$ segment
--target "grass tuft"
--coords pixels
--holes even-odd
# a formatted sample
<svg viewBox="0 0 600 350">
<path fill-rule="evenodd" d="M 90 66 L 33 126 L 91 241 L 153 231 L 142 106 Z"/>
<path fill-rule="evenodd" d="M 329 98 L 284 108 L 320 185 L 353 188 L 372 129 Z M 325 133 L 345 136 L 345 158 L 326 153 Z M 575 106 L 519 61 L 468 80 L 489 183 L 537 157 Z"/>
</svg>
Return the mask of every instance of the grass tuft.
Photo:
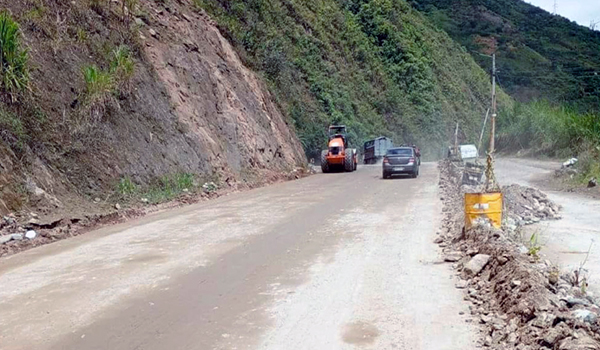
<svg viewBox="0 0 600 350">
<path fill-rule="evenodd" d="M 128 83 L 131 79 L 134 73 L 135 64 L 131 56 L 130 49 L 126 45 L 121 45 L 112 51 L 112 57 L 110 73 L 115 77 L 115 80 L 119 80 L 124 83 Z"/>
<path fill-rule="evenodd" d="M 25 128 L 22 122 L 19 117 L 13 114 L 6 111 L 0 109 L 0 140 L 3 140 L 13 147 L 17 150 L 22 150 L 27 140 L 28 136 Z"/>
<path fill-rule="evenodd" d="M 89 103 L 105 102 L 110 96 L 114 88 L 114 80 L 112 74 L 103 71 L 95 65 L 91 65 L 83 68 L 83 73 L 86 86 L 86 95 Z"/>
<path fill-rule="evenodd" d="M 122 195 L 128 197 L 132 196 L 137 193 L 138 189 L 137 185 L 128 177 L 124 177 L 119 181 L 118 188 L 118 192 Z"/>
<path fill-rule="evenodd" d="M 28 50 L 21 48 L 21 36 L 19 26 L 12 18 L 10 14 L 5 10 L 0 13 L 0 75 L 2 88 L 13 96 L 14 100 L 14 94 L 28 88 L 29 81 L 28 58 L 29 60 Z"/>
<path fill-rule="evenodd" d="M 176 174 L 165 175 L 156 179 L 148 186 L 141 186 L 136 184 L 127 176 L 122 178 L 117 185 L 117 192 L 125 199 L 129 199 L 136 198 L 152 204 L 156 204 L 166 202 L 174 199 L 183 193 L 192 193 L 196 192 L 200 189 L 196 177 L 190 173 L 174 173 Z"/>
</svg>

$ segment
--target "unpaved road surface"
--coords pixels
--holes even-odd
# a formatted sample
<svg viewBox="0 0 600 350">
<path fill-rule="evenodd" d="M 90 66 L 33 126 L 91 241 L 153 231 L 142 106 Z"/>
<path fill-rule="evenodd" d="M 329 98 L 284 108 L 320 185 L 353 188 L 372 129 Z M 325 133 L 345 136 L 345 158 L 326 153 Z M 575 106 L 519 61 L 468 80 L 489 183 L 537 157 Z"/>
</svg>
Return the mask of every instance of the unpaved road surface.
<svg viewBox="0 0 600 350">
<path fill-rule="evenodd" d="M 113 350 L 230 349 L 281 350 L 390 349 L 474 349 L 475 329 L 459 313 L 467 309 L 449 266 L 440 264 L 437 249 L 433 243 L 442 213 L 437 187 L 438 173 L 435 164 L 423 164 L 419 179 L 381 180 L 379 167 L 362 167 L 355 173 L 324 174 L 234 195 L 141 219 L 35 249 L 0 260 L 0 346 L 2 350 L 25 349 L 109 349 Z"/>
<path fill-rule="evenodd" d="M 600 201 L 591 197 L 580 194 L 555 191 L 550 191 L 541 186 L 542 180 L 551 176 L 556 169 L 560 168 L 559 162 L 504 158 L 496 161 L 496 175 L 501 185 L 508 185 L 514 183 L 538 188 L 548 194 L 548 197 L 556 203 L 562 206 L 561 214 L 563 218 L 557 221 L 544 221 L 526 228 L 525 233 L 525 240 L 533 233 L 539 233 L 542 247 L 541 253 L 568 271 L 579 267 L 586 258 L 588 251 L 591 251 L 584 267 L 589 271 L 590 281 L 590 287 L 595 293 L 600 292 Z"/>
</svg>

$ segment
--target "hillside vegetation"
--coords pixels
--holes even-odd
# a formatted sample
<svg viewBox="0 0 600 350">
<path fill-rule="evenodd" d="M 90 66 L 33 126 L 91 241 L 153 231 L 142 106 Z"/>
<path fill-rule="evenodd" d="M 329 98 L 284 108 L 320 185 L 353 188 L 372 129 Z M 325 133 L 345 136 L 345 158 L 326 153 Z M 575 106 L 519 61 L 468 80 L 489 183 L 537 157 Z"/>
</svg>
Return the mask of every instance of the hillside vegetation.
<svg viewBox="0 0 600 350">
<path fill-rule="evenodd" d="M 326 126 L 331 123 L 343 123 L 348 125 L 352 139 L 359 148 L 362 141 L 381 134 L 393 137 L 396 142 L 417 142 L 431 154 L 438 155 L 454 127 L 456 121 L 462 122 L 463 138 L 473 138 L 481 124 L 489 98 L 489 77 L 462 48 L 403 0 L 328 0 L 312 1 L 290 0 L 195 0 L 195 4 L 215 18 L 219 27 L 235 46 L 245 62 L 263 75 L 281 107 L 291 118 L 307 153 L 313 155 L 324 146 Z M 509 105 L 509 99 L 502 95 L 501 102 Z"/>
<path fill-rule="evenodd" d="M 499 129 L 498 144 L 501 150 L 509 152 L 525 151 L 533 155 L 542 155 L 564 159 L 576 156 L 579 160 L 577 167 L 580 175 L 575 179 L 587 184 L 590 178 L 600 179 L 600 114 L 592 112 L 583 113 L 570 106 L 558 106 L 545 101 L 535 101 L 527 103 L 515 103 L 513 108 L 504 110 L 499 121 Z"/>
<path fill-rule="evenodd" d="M 591 110 L 600 111 L 600 32 L 581 26 L 562 17 L 554 15 L 520 0 L 411 0 L 411 4 L 425 14 L 428 18 L 471 52 L 474 58 L 483 68 L 490 69 L 490 59 L 479 54 L 497 53 L 500 85 L 515 98 L 521 101 L 544 99 L 560 104 L 567 103 L 584 112 Z"/>
</svg>

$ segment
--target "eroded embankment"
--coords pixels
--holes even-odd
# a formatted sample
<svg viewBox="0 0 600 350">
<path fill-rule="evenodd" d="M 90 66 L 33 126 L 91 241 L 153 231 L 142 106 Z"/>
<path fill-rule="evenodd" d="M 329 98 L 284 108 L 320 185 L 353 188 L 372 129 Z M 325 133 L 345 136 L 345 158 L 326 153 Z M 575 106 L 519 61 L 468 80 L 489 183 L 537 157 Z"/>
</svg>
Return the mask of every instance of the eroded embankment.
<svg viewBox="0 0 600 350">
<path fill-rule="evenodd" d="M 586 280 L 581 271 L 562 273 L 548 261 L 541 263 L 538 254 L 539 248 L 533 240 L 524 246 L 519 227 L 529 221 L 548 218 L 558 218 L 558 207 L 546 198 L 544 194 L 532 188 L 510 186 L 505 189 L 505 218 L 502 230 L 481 226 L 464 231 L 463 199 L 465 192 L 472 192 L 478 189 L 462 186 L 460 169 L 449 162 L 441 162 L 440 167 L 440 187 L 443 201 L 444 223 L 440 236 L 436 241 L 442 249 L 445 260 L 453 263 L 460 280 L 456 286 L 465 290 L 465 300 L 470 301 L 468 322 L 477 323 L 481 328 L 480 346 L 495 349 L 600 349 L 597 316 L 600 311 L 595 297 L 586 291 Z M 523 213 L 532 220 L 515 220 Z"/>
</svg>

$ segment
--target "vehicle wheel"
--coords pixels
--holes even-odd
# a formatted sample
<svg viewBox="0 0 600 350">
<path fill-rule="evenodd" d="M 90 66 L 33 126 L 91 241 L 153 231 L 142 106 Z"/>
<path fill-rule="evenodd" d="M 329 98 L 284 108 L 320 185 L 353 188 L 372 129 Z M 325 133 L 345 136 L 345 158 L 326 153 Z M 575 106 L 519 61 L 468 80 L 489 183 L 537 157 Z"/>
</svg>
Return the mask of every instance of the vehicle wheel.
<svg viewBox="0 0 600 350">
<path fill-rule="evenodd" d="M 327 150 L 323 150 L 321 154 L 321 169 L 323 173 L 328 173 L 329 171 L 329 165 L 327 159 L 328 152 Z"/>
<path fill-rule="evenodd" d="M 417 178 L 419 174 L 419 172 L 418 167 L 411 175 L 412 178 Z"/>
<path fill-rule="evenodd" d="M 351 149 L 346 149 L 345 152 L 344 166 L 344 170 L 347 172 L 352 172 L 354 168 L 354 157 L 353 150 Z"/>
<path fill-rule="evenodd" d="M 388 174 L 385 172 L 382 173 L 382 178 L 384 179 L 388 179 L 390 177 L 389 174 Z"/>
</svg>

